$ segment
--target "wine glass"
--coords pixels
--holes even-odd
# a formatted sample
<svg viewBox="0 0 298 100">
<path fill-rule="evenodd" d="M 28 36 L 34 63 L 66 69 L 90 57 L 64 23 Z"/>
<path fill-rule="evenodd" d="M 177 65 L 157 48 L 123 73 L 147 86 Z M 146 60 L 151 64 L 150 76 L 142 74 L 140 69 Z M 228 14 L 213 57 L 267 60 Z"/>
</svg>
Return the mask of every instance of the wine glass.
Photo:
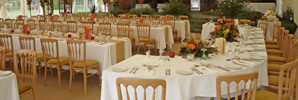
<svg viewBox="0 0 298 100">
<path fill-rule="evenodd" d="M 231 59 L 233 55 L 232 46 L 232 45 L 230 45 L 230 49 L 228 50 L 228 54 Z"/>
<path fill-rule="evenodd" d="M 207 64 L 208 62 L 207 61 L 208 59 L 206 53 L 207 49 L 203 48 L 204 49 L 201 49 L 203 54 L 201 58 L 202 65 L 203 64 Z"/>
</svg>

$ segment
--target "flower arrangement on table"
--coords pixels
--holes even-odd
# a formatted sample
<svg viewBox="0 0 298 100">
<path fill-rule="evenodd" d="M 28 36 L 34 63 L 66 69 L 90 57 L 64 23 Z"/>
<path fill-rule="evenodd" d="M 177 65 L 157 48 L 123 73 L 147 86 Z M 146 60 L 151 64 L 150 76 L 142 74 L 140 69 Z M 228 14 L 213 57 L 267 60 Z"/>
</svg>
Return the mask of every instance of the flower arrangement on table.
<svg viewBox="0 0 298 100">
<path fill-rule="evenodd" d="M 194 39 L 192 39 L 188 41 L 182 44 L 184 45 L 181 47 L 180 48 L 180 54 L 184 57 L 188 54 L 192 54 L 196 57 L 202 57 L 204 52 L 203 51 L 202 49 L 206 49 L 205 55 L 208 56 L 210 54 L 215 54 L 213 53 L 217 54 L 218 52 L 216 48 L 215 47 L 211 47 L 214 43 L 214 41 L 213 40 L 206 42 L 202 41 L 204 40 Z"/>
<path fill-rule="evenodd" d="M 273 10 L 269 9 L 268 9 L 262 17 L 263 18 L 268 20 L 269 21 L 278 20 L 278 19 L 275 14 Z"/>
<path fill-rule="evenodd" d="M 211 34 L 211 39 L 219 38 L 222 37 L 226 39 L 226 40 L 230 42 L 237 41 L 236 39 L 235 41 L 235 37 L 239 36 L 238 35 L 238 30 L 236 25 L 235 27 L 234 20 L 230 19 L 224 19 L 222 20 L 217 22 L 217 24 L 213 32 L 209 33 Z"/>
</svg>

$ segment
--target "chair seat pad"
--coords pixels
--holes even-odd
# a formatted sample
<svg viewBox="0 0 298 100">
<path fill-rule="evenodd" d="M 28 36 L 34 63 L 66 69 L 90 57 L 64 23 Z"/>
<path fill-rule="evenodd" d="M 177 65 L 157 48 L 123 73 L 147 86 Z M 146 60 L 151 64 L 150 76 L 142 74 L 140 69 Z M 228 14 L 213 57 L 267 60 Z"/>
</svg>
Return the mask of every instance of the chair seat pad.
<svg viewBox="0 0 298 100">
<path fill-rule="evenodd" d="M 266 50 L 268 54 L 282 54 L 282 51 L 281 50 L 273 49 L 268 49 Z"/>
<path fill-rule="evenodd" d="M 269 75 L 268 77 L 269 85 L 271 85 L 278 86 L 279 80 L 279 76 L 273 75 Z M 284 78 L 283 81 L 283 86 L 286 86 L 286 78 Z"/>
<path fill-rule="evenodd" d="M 31 89 L 31 85 L 27 83 L 18 83 L 18 88 L 19 94 L 21 94 Z"/>
<path fill-rule="evenodd" d="M 285 62 L 286 60 L 286 58 L 285 57 L 273 56 L 268 56 L 268 61 L 272 61 L 281 62 Z"/>
<path fill-rule="evenodd" d="M 147 39 L 149 38 L 140 38 L 140 42 L 150 42 L 148 41 L 153 42 L 155 42 L 155 39 L 154 38 L 150 38 L 150 40 Z"/>
<path fill-rule="evenodd" d="M 67 57 L 59 57 L 59 63 L 64 63 L 69 61 L 69 58 Z M 57 64 L 58 63 L 57 59 L 51 59 L 46 62 L 49 64 Z"/>
<path fill-rule="evenodd" d="M 172 29 L 172 30 L 173 33 L 177 33 L 179 31 L 176 29 Z"/>
<path fill-rule="evenodd" d="M 255 100 L 278 100 L 278 94 L 268 91 L 264 90 L 258 90 L 256 93 L 256 95 Z"/>
<path fill-rule="evenodd" d="M 277 45 L 272 44 L 268 44 L 268 46 L 266 43 L 266 49 L 279 49 L 279 46 Z"/>
<path fill-rule="evenodd" d="M 13 57 L 12 52 L 9 52 L 4 55 L 7 57 L 12 57 L 12 55 Z"/>
<path fill-rule="evenodd" d="M 44 55 L 42 54 L 37 54 L 36 57 L 37 60 L 42 60 L 44 57 Z M 30 56 L 29 58 L 31 58 Z"/>
<path fill-rule="evenodd" d="M 277 44 L 277 42 L 270 40 L 265 40 L 265 44 Z"/>
<path fill-rule="evenodd" d="M 94 65 L 99 64 L 99 62 L 95 60 L 86 60 L 86 67 L 90 67 Z M 73 67 L 81 68 L 85 67 L 84 66 L 83 62 L 75 62 L 73 65 Z"/>
<path fill-rule="evenodd" d="M 279 64 L 268 63 L 268 70 L 270 71 L 274 71 L 279 72 L 280 70 L 281 65 Z"/>
</svg>

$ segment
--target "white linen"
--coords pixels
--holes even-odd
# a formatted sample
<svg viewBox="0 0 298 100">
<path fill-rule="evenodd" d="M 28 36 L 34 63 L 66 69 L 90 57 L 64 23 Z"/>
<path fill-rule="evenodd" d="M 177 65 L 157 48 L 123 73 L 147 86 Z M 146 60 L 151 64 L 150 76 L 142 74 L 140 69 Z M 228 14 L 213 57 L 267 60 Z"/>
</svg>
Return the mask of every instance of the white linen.
<svg viewBox="0 0 298 100">
<path fill-rule="evenodd" d="M 231 72 L 227 72 L 214 68 L 209 68 L 216 71 L 212 71 L 204 70 L 200 67 L 196 68 L 205 74 L 198 74 L 194 73 L 191 75 L 186 76 L 177 74 L 176 71 L 180 69 L 186 69 L 190 70 L 192 66 L 196 63 L 200 64 L 200 59 L 194 59 L 192 62 L 178 56 L 174 58 L 170 58 L 170 62 L 171 76 L 165 76 L 165 67 L 161 66 L 157 67 L 154 67 L 155 72 L 154 75 L 149 75 L 144 72 L 145 67 L 141 67 L 143 63 L 150 62 L 153 60 L 157 60 L 160 58 L 156 56 L 152 56 L 148 59 L 143 55 L 136 55 L 122 62 L 110 67 L 103 71 L 102 81 L 102 85 L 101 100 L 118 100 L 117 90 L 116 85 L 116 79 L 119 77 L 147 78 L 150 79 L 165 79 L 167 88 L 166 91 L 166 100 L 188 100 L 193 99 L 201 100 L 208 99 L 211 97 L 216 97 L 216 77 L 222 75 L 230 75 L 247 73 L 257 71 L 259 72 L 258 86 L 268 86 L 267 61 L 267 55 L 266 51 L 262 51 L 257 53 L 259 54 L 257 55 L 264 56 L 264 60 L 255 63 L 249 67 L 240 66 L 243 68 L 239 70 L 231 70 Z M 223 55 L 219 54 L 219 55 L 213 57 L 208 60 L 209 63 L 221 66 L 223 67 L 228 64 L 233 64 L 233 62 L 225 60 L 230 56 L 228 55 Z M 113 72 L 111 69 L 114 67 L 127 67 L 129 71 L 123 72 Z M 143 88 L 137 88 L 139 100 L 143 98 Z M 146 92 L 148 100 L 151 100 L 152 96 L 152 89 L 147 89 Z M 249 58 L 250 54 L 246 52 L 245 53 L 236 55 L 242 58 Z M 134 66 L 139 66 L 139 70 L 134 74 L 129 73 Z M 127 89 L 129 90 L 130 97 L 134 97 L 133 93 L 134 91 L 131 87 Z M 160 98 L 160 88 L 158 88 L 156 92 L 156 98 Z M 252 48 L 252 46 L 241 47 L 245 50 L 248 50 Z M 222 92 L 223 95 L 227 94 L 224 88 Z M 122 98 L 126 98 L 126 93 L 124 93 Z M 265 48 L 265 44 L 261 45 L 257 45 Z M 231 84 L 231 87 L 235 87 L 235 84 Z M 232 88 L 231 93 L 236 92 Z M 231 45 L 233 43 L 227 44 L 227 45 Z M 241 86 L 244 84 L 240 84 L 240 88 Z M 121 90 L 124 90 L 123 86 Z M 249 86 L 247 84 L 247 89 Z M 133 100 L 135 98 L 130 98 Z M 223 88 L 226 86 L 222 86 Z M 243 29 L 238 30 L 244 30 Z"/>
<path fill-rule="evenodd" d="M 283 4 L 282 0 L 276 0 L 276 7 L 275 12 L 278 16 L 282 16 L 282 10 L 283 12 L 282 7 L 282 2 Z"/>
<path fill-rule="evenodd" d="M 204 40 L 204 41 L 209 39 L 210 37 L 210 33 L 214 31 L 215 25 L 216 24 L 208 22 L 204 24 L 203 25 L 201 36 L 201 39 Z"/>
<path fill-rule="evenodd" d="M 268 25 L 267 32 L 267 38 L 265 39 L 269 40 L 273 40 L 273 29 L 275 24 L 281 25 L 281 22 L 279 21 L 272 21 L 274 22 L 267 21 Z M 260 21 L 258 21 L 258 26 L 259 24 L 259 22 L 262 22 Z"/>
<path fill-rule="evenodd" d="M 189 20 L 179 20 L 175 22 L 175 28 L 178 32 L 178 37 L 181 37 L 181 41 L 185 39 L 186 37 L 190 37 L 190 25 Z M 187 27 L 184 26 L 187 24 Z"/>
<path fill-rule="evenodd" d="M 6 4 L 5 4 L 7 0 L 1 0 L 2 6 L 1 10 L 0 13 L 1 11 L 0 17 L 5 19 L 8 18 L 7 13 L 7 11 Z"/>
<path fill-rule="evenodd" d="M 102 70 L 108 67 L 117 63 L 116 58 L 117 60 L 116 49 L 116 44 L 114 43 L 107 43 L 102 45 L 91 43 L 87 43 L 86 46 L 86 59 L 88 59 L 97 60 L 100 64 L 100 66 Z M 62 57 L 68 57 L 68 53 L 66 41 L 64 40 L 60 41 L 58 41 L 59 51 L 59 56 Z M 129 58 L 132 54 L 131 53 L 131 43 L 129 39 L 123 39 L 125 47 L 124 50 L 125 48 L 125 59 Z M 18 35 L 13 35 L 13 38 L 14 50 L 20 50 L 19 37 Z M 42 53 L 41 45 L 40 42 L 40 38 L 35 38 L 36 46 L 36 52 L 38 53 Z M 49 37 L 44 37 L 47 38 Z"/>
<path fill-rule="evenodd" d="M 275 3 L 249 3 L 249 7 L 250 5 L 255 11 L 259 11 L 263 13 L 264 13 L 269 9 L 273 10 L 274 12 L 275 10 Z"/>
<path fill-rule="evenodd" d="M 73 2 L 72 13 L 77 13 L 78 11 L 77 12 L 77 7 L 76 0 L 73 0 Z M 96 0 L 96 1 L 97 1 L 98 0 Z"/>
<path fill-rule="evenodd" d="M 97 8 L 97 12 L 104 12 L 104 5 L 103 0 L 95 0 L 95 4 L 98 9 Z"/>
<path fill-rule="evenodd" d="M 9 74 L 11 75 L 4 76 L 0 76 L 0 100 L 20 100 L 19 95 L 17 82 L 16 75 L 13 73 Z"/>
<path fill-rule="evenodd" d="M 20 3 L 21 1 L 20 7 L 21 5 L 21 15 L 26 16 L 28 15 L 28 9 L 27 0 L 21 0 Z"/>
</svg>

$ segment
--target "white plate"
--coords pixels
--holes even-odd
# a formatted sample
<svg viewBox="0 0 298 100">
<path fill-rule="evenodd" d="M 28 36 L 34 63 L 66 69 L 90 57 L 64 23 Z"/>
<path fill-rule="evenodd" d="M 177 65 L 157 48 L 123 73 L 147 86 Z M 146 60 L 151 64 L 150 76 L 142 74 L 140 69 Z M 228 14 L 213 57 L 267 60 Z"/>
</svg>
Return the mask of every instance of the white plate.
<svg viewBox="0 0 298 100">
<path fill-rule="evenodd" d="M 266 49 L 264 47 L 254 46 L 253 45 L 254 50 L 261 51 Z"/>
<path fill-rule="evenodd" d="M 261 44 L 263 44 L 263 41 L 259 41 L 255 40 L 254 43 Z"/>
<path fill-rule="evenodd" d="M 117 72 L 123 72 L 128 70 L 128 68 L 126 67 L 114 67 L 113 66 L 112 71 Z"/>
<path fill-rule="evenodd" d="M 263 34 L 263 31 L 255 31 L 256 34 Z"/>
<path fill-rule="evenodd" d="M 176 73 L 182 75 L 189 75 L 193 74 L 192 70 L 182 69 L 178 70 L 177 69 Z"/>
<path fill-rule="evenodd" d="M 2 76 L 6 76 L 11 74 L 13 72 L 9 71 L 0 71 L 0 78 Z"/>
<path fill-rule="evenodd" d="M 256 60 L 263 60 L 265 58 L 262 56 L 250 56 L 251 59 Z"/>
<path fill-rule="evenodd" d="M 240 65 L 232 64 L 229 64 L 225 65 L 226 68 L 231 69 L 238 70 L 236 69 L 241 69 L 242 67 Z"/>
</svg>

